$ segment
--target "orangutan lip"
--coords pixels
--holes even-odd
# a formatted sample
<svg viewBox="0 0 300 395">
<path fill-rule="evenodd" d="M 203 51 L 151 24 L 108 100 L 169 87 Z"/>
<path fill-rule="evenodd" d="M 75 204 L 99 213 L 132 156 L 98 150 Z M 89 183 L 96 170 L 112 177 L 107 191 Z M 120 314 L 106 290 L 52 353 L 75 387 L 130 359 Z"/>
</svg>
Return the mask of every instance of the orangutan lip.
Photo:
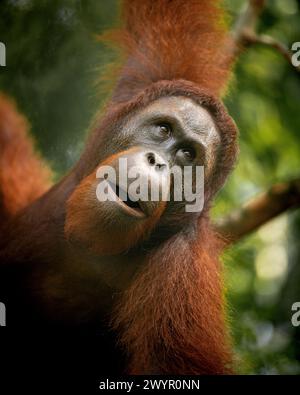
<svg viewBox="0 0 300 395">
<path fill-rule="evenodd" d="M 117 184 L 115 185 L 111 184 L 112 190 L 116 192 L 115 193 L 117 197 L 117 203 L 123 207 L 126 211 L 129 214 L 138 218 L 144 218 L 145 214 L 142 209 L 138 201 L 134 201 L 130 199 L 130 197 L 126 191 L 122 190 L 124 195 L 125 194 L 127 198 L 126 202 L 120 198 L 120 192 L 121 188 Z"/>
</svg>

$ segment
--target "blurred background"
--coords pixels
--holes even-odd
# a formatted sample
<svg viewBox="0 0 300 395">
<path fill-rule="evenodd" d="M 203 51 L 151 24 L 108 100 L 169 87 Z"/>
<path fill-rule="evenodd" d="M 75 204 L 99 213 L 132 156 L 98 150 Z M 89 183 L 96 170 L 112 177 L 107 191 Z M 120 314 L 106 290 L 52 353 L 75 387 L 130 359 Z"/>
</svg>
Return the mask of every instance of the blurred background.
<svg viewBox="0 0 300 395">
<path fill-rule="evenodd" d="M 2 0 L 0 4 L 0 41 L 5 43 L 7 52 L 6 67 L 0 67 L 0 90 L 14 97 L 20 109 L 29 119 L 37 147 L 55 172 L 55 178 L 59 179 L 72 165 L 80 154 L 91 119 L 105 99 L 105 93 L 97 83 L 102 67 L 110 64 L 115 54 L 97 42 L 96 36 L 104 30 L 118 24 L 118 0 Z M 226 280 L 229 303 L 229 313 L 236 349 L 243 361 L 240 365 L 241 373 L 268 374 L 300 374 L 300 328 L 291 326 L 291 305 L 300 300 L 300 210 L 281 215 L 231 247 L 225 254 Z M 300 75 L 278 52 L 265 47 L 253 46 L 240 56 L 232 84 L 225 101 L 240 130 L 240 158 L 235 171 L 227 184 L 216 200 L 213 214 L 215 218 L 222 217 L 274 183 L 291 179 L 300 176 Z M 259 22 L 258 31 L 271 35 L 290 46 L 300 39 L 300 0 L 270 0 Z M 227 0 L 226 4 L 234 21 L 245 2 L 244 0 Z"/>
</svg>

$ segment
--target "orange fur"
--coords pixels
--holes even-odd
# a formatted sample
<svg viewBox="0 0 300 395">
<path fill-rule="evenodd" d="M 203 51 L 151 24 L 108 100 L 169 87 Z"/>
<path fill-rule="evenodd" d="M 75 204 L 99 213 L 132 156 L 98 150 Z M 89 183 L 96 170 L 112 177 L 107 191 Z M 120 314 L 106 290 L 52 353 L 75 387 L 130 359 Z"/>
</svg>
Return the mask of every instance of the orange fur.
<svg viewBox="0 0 300 395">
<path fill-rule="evenodd" d="M 231 42 L 227 33 L 225 11 L 220 7 L 221 1 L 181 0 L 123 0 L 123 14 L 124 24 L 122 29 L 104 35 L 104 39 L 115 42 L 123 50 L 124 63 L 113 98 L 116 101 L 126 101 L 152 83 L 163 80 L 171 80 L 186 79 L 218 96 L 223 92 L 229 77 L 230 66 L 232 61 L 229 49 Z"/>
<path fill-rule="evenodd" d="M 225 324 L 221 272 L 218 256 L 221 250 L 220 242 L 214 235 L 206 221 L 198 227 L 201 232 L 191 235 L 178 234 L 152 253 L 116 308 L 113 323 L 114 328 L 122 333 L 120 340 L 128 354 L 130 362 L 128 372 L 132 374 L 227 374 L 231 372 L 232 366 L 232 356 L 228 334 Z"/>
<path fill-rule="evenodd" d="M 223 91 L 229 76 L 231 59 L 225 54 L 230 42 L 226 34 L 224 14 L 220 9 L 220 1 L 188 0 L 125 0 L 123 9 L 124 23 L 122 30 L 113 34 L 123 49 L 125 60 L 105 115 L 95 126 L 80 160 L 63 180 L 12 221 L 4 232 L 0 249 L 3 297 L 16 308 L 15 322 L 52 323 L 97 325 L 106 312 L 105 318 L 111 315 L 114 302 L 118 299 L 112 319 L 112 327 L 120 336 L 120 343 L 126 352 L 129 362 L 127 373 L 193 374 L 225 374 L 231 372 L 232 358 L 224 311 L 221 265 L 218 260 L 221 250 L 218 238 L 211 229 L 209 214 L 211 200 L 224 183 L 235 162 L 237 150 L 237 129 L 222 104 L 215 98 Z M 163 96 L 188 97 L 209 111 L 220 133 L 221 146 L 216 156 L 214 169 L 205 192 L 205 207 L 199 216 L 167 209 L 154 219 L 159 220 L 147 240 L 140 246 L 131 245 L 155 224 L 147 223 L 138 232 L 124 235 L 116 228 L 116 238 L 112 237 L 107 243 L 129 243 L 130 251 L 114 256 L 102 256 L 97 249 L 100 235 L 105 234 L 105 226 L 101 227 L 101 216 L 111 213 L 98 213 L 89 196 L 95 177 L 95 170 L 105 152 L 118 152 L 118 143 L 122 148 L 122 127 L 126 119 L 155 100 Z M 13 215 L 41 194 L 47 187 L 45 174 L 26 137 L 24 119 L 16 114 L 14 109 L 3 97 L 0 101 L 0 187 L 2 202 L 0 215 Z M 137 274 L 134 279 L 127 275 L 131 282 L 128 289 L 117 299 L 115 279 L 119 272 L 125 273 L 132 260 Z M 104 338 L 100 357 L 104 365 L 118 348 L 116 342 L 107 346 Z M 65 238 L 64 229 L 67 233 L 76 231 L 83 243 L 75 246 Z M 23 280 L 23 273 L 9 268 L 29 261 L 30 266 Z M 47 317 L 44 300 L 54 314 Z M 110 272 L 105 282 L 102 267 Z M 113 362 L 113 370 L 122 353 Z M 104 330 L 109 333 L 110 329 L 105 324 Z M 26 309 L 21 308 L 24 298 Z M 102 351 L 109 347 L 108 354 Z"/>
<path fill-rule="evenodd" d="M 4 96 L 0 94 L 0 219 L 6 219 L 14 215 L 42 195 L 50 187 L 50 173 L 45 165 L 34 151 L 32 142 L 28 134 L 28 124 L 25 118 L 19 114 L 13 102 L 8 99 Z"/>
</svg>

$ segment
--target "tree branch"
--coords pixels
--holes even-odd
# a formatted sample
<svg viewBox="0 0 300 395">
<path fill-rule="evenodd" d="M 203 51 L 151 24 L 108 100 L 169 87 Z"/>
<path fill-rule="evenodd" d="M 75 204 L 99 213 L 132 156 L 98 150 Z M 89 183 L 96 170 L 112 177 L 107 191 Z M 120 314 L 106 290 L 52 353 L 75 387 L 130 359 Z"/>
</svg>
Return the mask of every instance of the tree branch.
<svg viewBox="0 0 300 395">
<path fill-rule="evenodd" d="M 284 183 L 274 184 L 269 190 L 256 197 L 246 204 L 240 209 L 235 211 L 227 216 L 216 221 L 215 226 L 216 230 L 228 240 L 228 244 L 234 243 L 246 235 L 252 232 L 273 218 L 289 209 L 293 208 L 300 207 L 300 178 Z"/>
<path fill-rule="evenodd" d="M 270 36 L 262 34 L 263 35 L 258 35 L 256 31 L 257 22 L 259 17 L 262 12 L 266 2 L 265 0 L 249 0 L 247 6 L 238 18 L 236 23 L 232 32 L 233 39 L 235 43 L 235 47 L 233 51 L 234 58 L 236 57 L 242 52 L 244 48 L 248 47 L 254 44 L 259 44 L 271 47 L 278 51 L 299 73 L 300 71 L 300 66 L 293 66 L 292 60 L 293 52 L 289 50 L 287 46 L 274 38 Z"/>
<path fill-rule="evenodd" d="M 293 52 L 289 50 L 287 46 L 270 36 L 266 35 L 247 34 L 244 38 L 248 43 L 248 45 L 256 44 L 260 44 L 271 47 L 277 50 L 299 73 L 300 71 L 300 66 L 295 66 L 292 62 L 292 60 Z"/>
<path fill-rule="evenodd" d="M 265 0 L 249 0 L 247 5 L 238 18 L 233 29 L 232 34 L 234 41 L 236 45 L 234 51 L 235 51 L 234 55 L 238 56 L 243 49 L 249 45 L 247 38 L 247 36 L 251 34 L 255 34 L 258 20 L 259 17 L 262 12 L 266 2 Z"/>
</svg>

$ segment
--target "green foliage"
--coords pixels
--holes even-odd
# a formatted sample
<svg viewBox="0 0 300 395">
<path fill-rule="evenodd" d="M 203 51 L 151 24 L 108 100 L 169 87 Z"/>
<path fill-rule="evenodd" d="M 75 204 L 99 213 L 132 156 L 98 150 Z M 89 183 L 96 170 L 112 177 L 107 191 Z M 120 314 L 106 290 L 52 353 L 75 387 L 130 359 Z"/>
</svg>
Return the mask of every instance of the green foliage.
<svg viewBox="0 0 300 395">
<path fill-rule="evenodd" d="M 111 60 L 111 53 L 99 44 L 95 36 L 111 26 L 116 16 L 116 0 L 93 1 L 61 0 L 48 1 L 30 0 L 8 0 L 0 3 L 0 40 L 5 43 L 7 50 L 7 68 L 0 68 L 0 89 L 15 97 L 19 105 L 29 119 L 39 148 L 57 172 L 62 174 L 75 162 L 83 145 L 84 131 L 88 129 L 90 120 L 103 99 L 97 91 L 95 84 L 101 67 Z"/>
<path fill-rule="evenodd" d="M 92 117 L 106 96 L 95 85 L 100 73 L 100 69 L 111 61 L 113 53 L 98 43 L 95 36 L 118 21 L 117 0 L 51 0 L 3 0 L 0 5 L 0 40 L 7 45 L 7 67 L 0 69 L 0 88 L 16 99 L 20 107 L 30 120 L 38 147 L 59 176 L 66 172 L 78 158 Z M 280 217 L 245 239 L 225 253 L 226 278 L 229 300 L 230 318 L 237 350 L 243 360 L 241 371 L 253 373 L 300 373 L 300 332 L 291 326 L 291 305 L 300 299 L 300 249 L 298 241 L 300 232 L 300 215 L 295 213 Z M 214 208 L 214 216 L 224 215 L 258 192 L 270 186 L 273 182 L 299 176 L 300 153 L 300 74 L 275 50 L 255 45 L 240 57 L 231 89 L 226 99 L 226 103 L 240 130 L 240 159 L 235 171 L 224 189 L 220 194 Z M 259 31 L 277 38 L 291 47 L 292 43 L 300 40 L 300 0 L 275 0 L 269 1 L 258 27 Z M 240 8 L 246 3 L 240 0 L 226 0 L 234 21 Z"/>
<path fill-rule="evenodd" d="M 231 320 L 237 349 L 245 363 L 240 370 L 252 373 L 296 374 L 300 372 L 300 363 L 299 330 L 291 326 L 291 307 L 293 303 L 300 300 L 299 235 L 299 213 L 281 216 L 263 227 L 254 235 L 247 237 L 228 251 L 224 259 L 226 271 Z M 300 176 L 300 118 L 299 114 L 300 92 L 300 74 L 275 50 L 257 45 L 245 51 L 238 62 L 232 88 L 226 100 L 227 105 L 240 130 L 240 158 L 236 169 L 227 185 L 218 198 L 214 211 L 215 215 L 223 215 L 275 182 Z M 258 26 L 258 31 L 272 36 L 285 43 L 291 48 L 292 43 L 300 40 L 300 2 L 277 0 L 269 2 Z M 227 0 L 228 5 L 233 11 L 246 2 Z"/>
</svg>

